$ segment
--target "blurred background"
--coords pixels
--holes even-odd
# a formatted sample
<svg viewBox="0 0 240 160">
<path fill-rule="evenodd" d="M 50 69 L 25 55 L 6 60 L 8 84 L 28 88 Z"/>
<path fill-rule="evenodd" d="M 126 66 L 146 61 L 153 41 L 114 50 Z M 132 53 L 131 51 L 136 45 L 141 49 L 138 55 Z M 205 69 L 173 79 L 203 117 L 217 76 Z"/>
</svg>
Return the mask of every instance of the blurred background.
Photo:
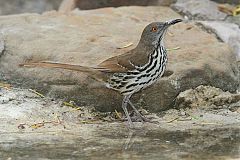
<svg viewBox="0 0 240 160">
<path fill-rule="evenodd" d="M 69 3 L 74 3 L 75 7 L 73 8 L 77 7 L 82 10 L 93 9 L 105 7 L 110 7 L 127 6 L 131 5 L 144 6 L 149 6 L 164 5 L 168 6 L 177 1 L 175 0 L 0 0 L 0 15 L 18 14 L 21 13 L 42 13 L 46 11 L 54 10 L 58 10 L 61 5 L 61 3 Z M 240 3 L 240 0 L 213 0 L 213 1 L 221 3 L 238 4 Z"/>
</svg>

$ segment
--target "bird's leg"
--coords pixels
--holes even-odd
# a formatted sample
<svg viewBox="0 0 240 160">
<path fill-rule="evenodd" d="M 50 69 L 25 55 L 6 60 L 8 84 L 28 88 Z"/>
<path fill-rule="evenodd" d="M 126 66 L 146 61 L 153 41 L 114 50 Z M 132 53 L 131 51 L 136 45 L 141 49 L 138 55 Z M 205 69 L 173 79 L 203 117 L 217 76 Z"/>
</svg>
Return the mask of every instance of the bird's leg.
<svg viewBox="0 0 240 160">
<path fill-rule="evenodd" d="M 126 96 L 124 96 L 122 103 L 122 108 L 127 118 L 129 126 L 131 129 L 133 127 L 133 123 L 129 115 L 127 108 L 128 101 L 128 97 Z"/>
<path fill-rule="evenodd" d="M 141 121 L 146 121 L 144 122 L 149 121 L 149 120 L 142 115 L 135 107 L 130 100 L 131 95 L 129 95 L 128 97 L 127 95 L 127 100 L 128 104 L 132 107 L 134 111 L 137 115 L 137 117 L 141 119 Z"/>
</svg>

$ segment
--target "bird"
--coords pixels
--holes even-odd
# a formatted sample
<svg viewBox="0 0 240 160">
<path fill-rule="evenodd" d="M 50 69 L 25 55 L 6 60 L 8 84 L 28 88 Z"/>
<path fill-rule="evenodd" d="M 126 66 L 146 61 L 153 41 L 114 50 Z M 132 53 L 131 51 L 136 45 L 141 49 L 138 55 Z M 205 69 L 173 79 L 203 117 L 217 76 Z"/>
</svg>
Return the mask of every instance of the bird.
<svg viewBox="0 0 240 160">
<path fill-rule="evenodd" d="M 168 60 L 167 51 L 164 45 L 164 38 L 168 28 L 171 26 L 183 21 L 182 19 L 175 19 L 170 21 L 160 22 L 153 22 L 147 25 L 144 29 L 141 36 L 139 42 L 134 49 L 120 55 L 109 58 L 104 61 L 98 65 L 93 67 L 77 65 L 73 64 L 61 63 L 48 61 L 32 62 L 28 62 L 20 64 L 20 66 L 29 67 L 36 67 L 59 68 L 83 72 L 91 77 L 96 80 L 104 83 L 107 88 L 114 90 L 120 93 L 123 97 L 122 104 L 122 108 L 124 112 L 127 119 L 128 125 L 131 129 L 134 126 L 126 106 L 130 105 L 137 116 L 143 121 L 147 120 L 137 109 L 130 100 L 132 95 L 149 86 L 155 82 L 161 77 L 162 77 L 166 69 L 167 62 Z"/>
</svg>

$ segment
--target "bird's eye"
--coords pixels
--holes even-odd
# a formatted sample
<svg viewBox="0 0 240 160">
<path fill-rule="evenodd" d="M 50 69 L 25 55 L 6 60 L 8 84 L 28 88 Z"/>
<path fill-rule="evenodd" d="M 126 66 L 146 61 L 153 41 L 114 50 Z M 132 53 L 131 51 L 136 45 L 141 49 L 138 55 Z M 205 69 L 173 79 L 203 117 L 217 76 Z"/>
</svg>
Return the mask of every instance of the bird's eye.
<svg viewBox="0 0 240 160">
<path fill-rule="evenodd" d="M 155 26 L 153 27 L 152 28 L 152 32 L 156 32 L 157 31 L 157 27 Z"/>
</svg>

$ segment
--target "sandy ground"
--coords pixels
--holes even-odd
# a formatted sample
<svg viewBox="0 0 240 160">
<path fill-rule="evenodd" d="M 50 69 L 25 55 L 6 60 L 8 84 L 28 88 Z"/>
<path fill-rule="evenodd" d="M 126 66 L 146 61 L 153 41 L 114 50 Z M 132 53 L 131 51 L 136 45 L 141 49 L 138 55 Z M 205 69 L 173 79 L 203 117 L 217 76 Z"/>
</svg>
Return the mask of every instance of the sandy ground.
<svg viewBox="0 0 240 160">
<path fill-rule="evenodd" d="M 99 113 L 89 106 L 76 106 L 73 102 L 67 103 L 57 99 L 57 101 L 43 96 L 32 90 L 3 87 L 0 92 L 0 119 L 2 123 L 0 125 L 0 156 L 4 159 L 77 159 L 81 158 L 86 159 L 97 159 L 100 157 L 110 159 L 114 158 L 119 159 L 143 159 L 147 158 L 156 159 L 200 159 L 204 158 L 219 159 L 240 159 L 240 110 L 237 102 L 235 106 L 231 108 L 225 107 L 217 108 L 201 108 L 171 109 L 157 114 L 153 113 L 149 113 L 145 110 L 141 110 L 144 115 L 153 122 L 134 122 L 135 129 L 128 130 L 125 122 L 120 119 L 122 116 L 121 111 L 110 113 Z"/>
</svg>

